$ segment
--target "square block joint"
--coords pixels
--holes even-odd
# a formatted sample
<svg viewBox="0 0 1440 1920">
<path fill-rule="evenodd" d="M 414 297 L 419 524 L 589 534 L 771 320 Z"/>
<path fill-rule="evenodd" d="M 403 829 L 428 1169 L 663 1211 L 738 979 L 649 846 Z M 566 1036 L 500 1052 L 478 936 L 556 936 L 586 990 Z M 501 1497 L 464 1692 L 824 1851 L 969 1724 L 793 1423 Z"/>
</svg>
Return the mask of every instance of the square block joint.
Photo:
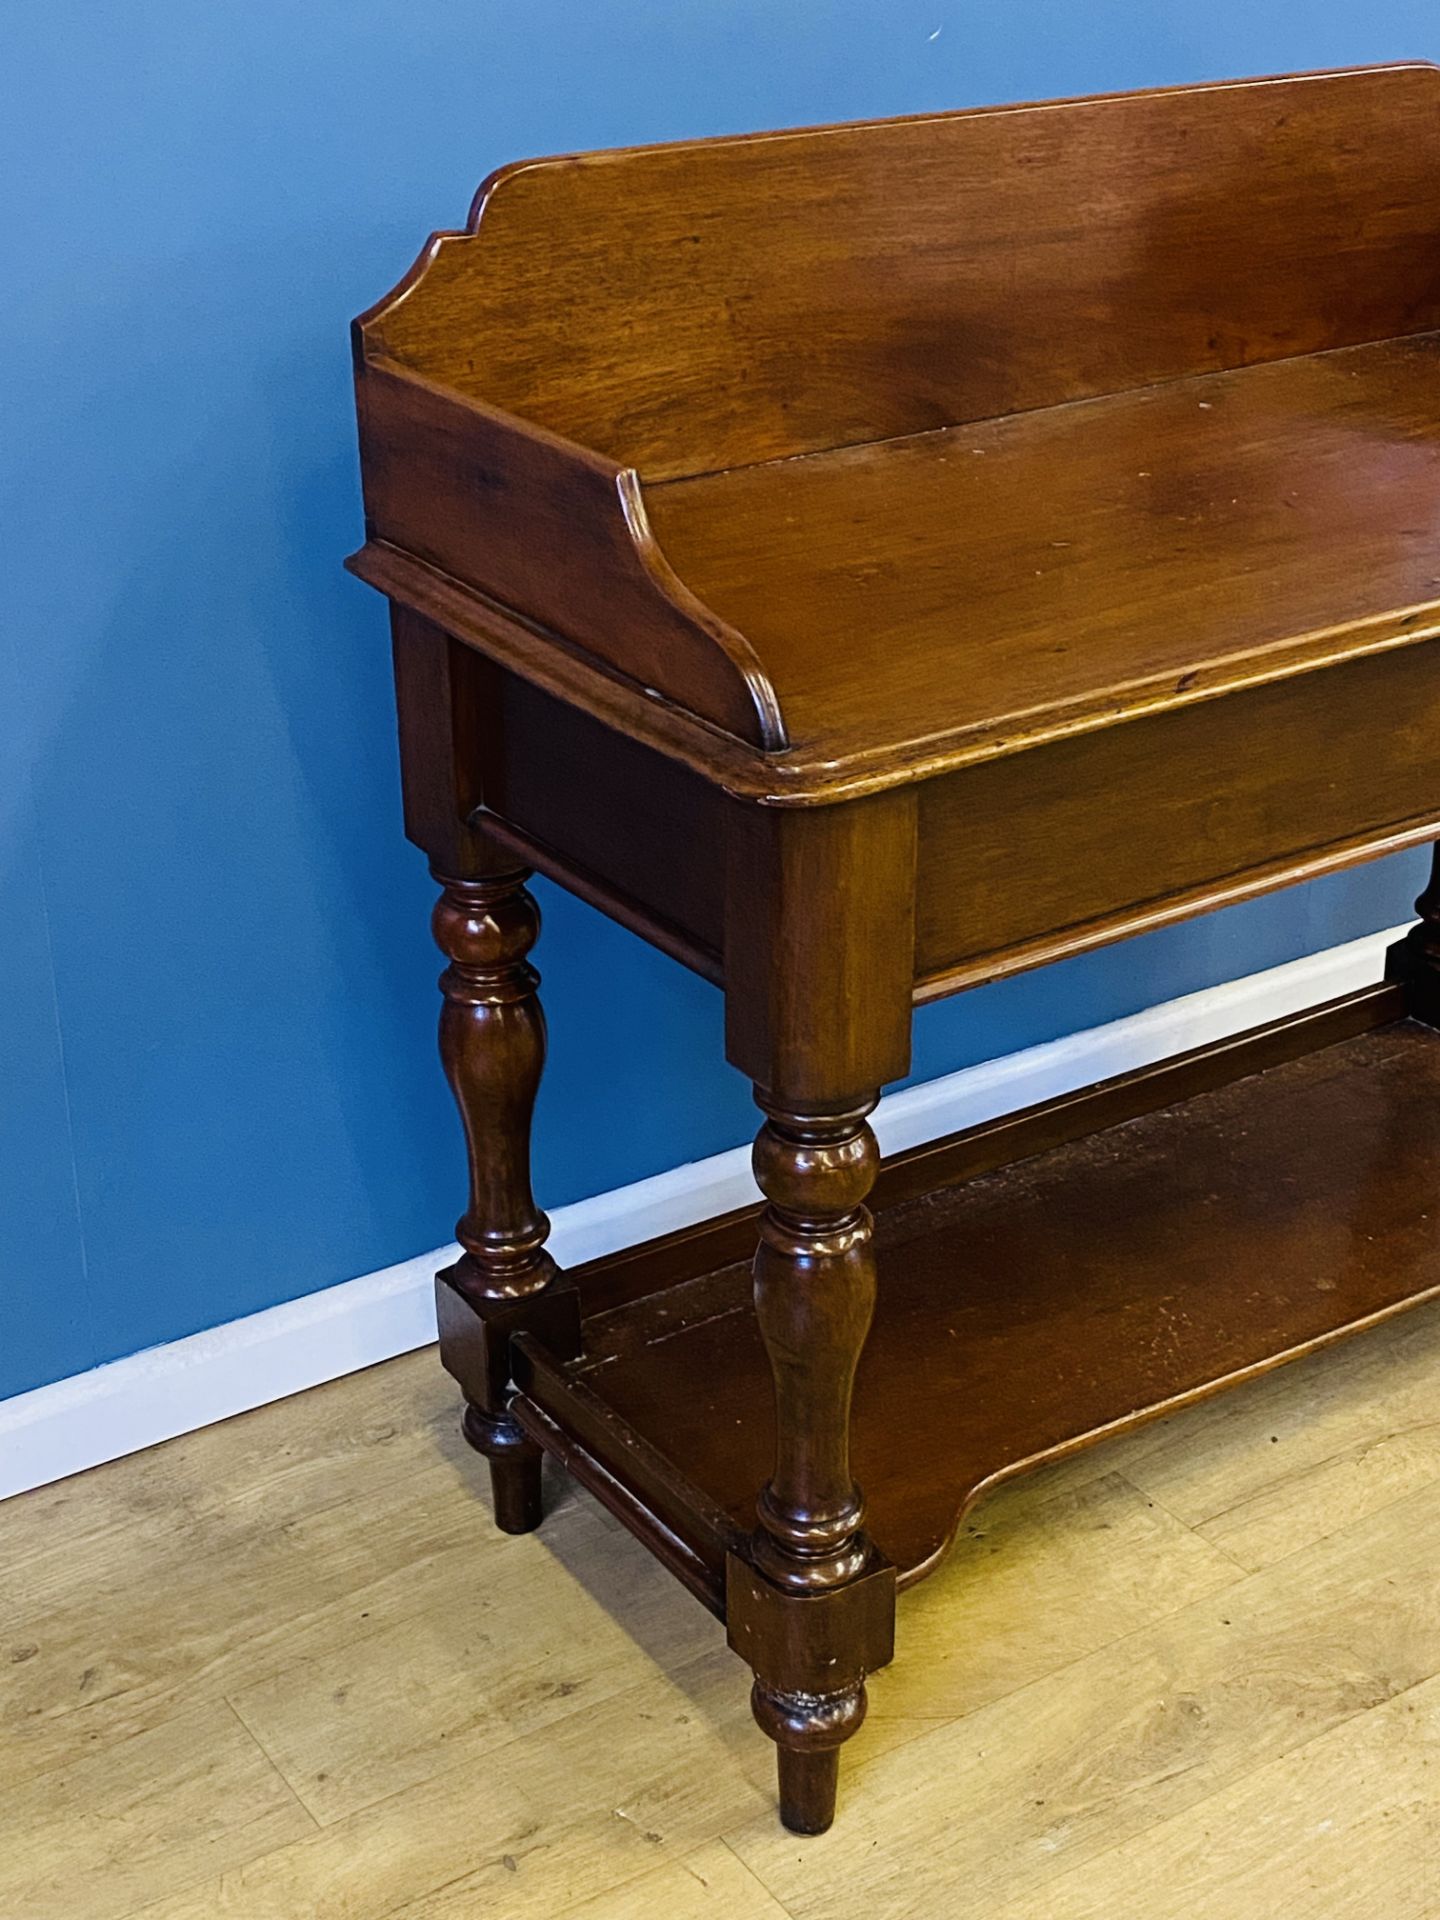
<svg viewBox="0 0 1440 1920">
<path fill-rule="evenodd" d="M 777 1586 L 733 1551 L 726 1562 L 726 1619 L 728 1644 L 751 1668 L 762 1685 L 775 1691 L 828 1694 L 849 1688 L 893 1659 L 896 1569 L 876 1552 L 861 1577 L 829 1592 L 813 1595 L 792 1594 Z"/>
</svg>

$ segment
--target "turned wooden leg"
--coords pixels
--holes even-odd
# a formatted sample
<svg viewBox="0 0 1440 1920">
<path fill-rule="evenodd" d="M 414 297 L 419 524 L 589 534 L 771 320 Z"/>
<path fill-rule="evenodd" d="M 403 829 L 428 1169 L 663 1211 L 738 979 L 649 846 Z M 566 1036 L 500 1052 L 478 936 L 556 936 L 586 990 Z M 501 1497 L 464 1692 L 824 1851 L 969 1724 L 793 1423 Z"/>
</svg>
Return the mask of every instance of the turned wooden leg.
<svg viewBox="0 0 1440 1920">
<path fill-rule="evenodd" d="M 778 1745 L 781 1820 L 797 1833 L 824 1832 L 834 1817 L 840 1746 L 864 1721 L 866 1672 L 890 1658 L 894 1573 L 878 1561 L 863 1531 L 864 1503 L 850 1467 L 850 1413 L 854 1377 L 873 1314 L 875 1282 L 871 1216 L 864 1203 L 879 1164 L 876 1143 L 866 1120 L 874 1099 L 823 1115 L 783 1110 L 761 1094 L 768 1117 L 755 1146 L 755 1174 L 767 1198 L 754 1270 L 755 1307 L 774 1379 L 776 1430 L 775 1468 L 758 1501 L 758 1525 L 748 1568 L 732 1567 L 729 1586 L 731 1641 L 748 1654 L 756 1673 L 752 1702 L 758 1724 Z"/>
<path fill-rule="evenodd" d="M 850 1457 L 851 1394 L 875 1304 L 876 1278 L 868 1197 L 878 1168 L 878 1148 L 867 1122 L 878 1088 L 908 1070 L 914 963 L 917 804 L 914 789 L 899 789 L 847 803 L 810 808 L 740 806 L 728 816 L 725 970 L 727 1058 L 749 1077 L 766 1118 L 756 1140 L 753 1167 L 765 1197 L 754 1269 L 755 1313 L 774 1379 L 774 1467 L 759 1497 L 757 1530 L 727 1555 L 725 1613 L 729 1642 L 754 1672 L 754 1717 L 778 1747 L 781 1819 L 796 1832 L 822 1832 L 833 1819 L 840 1748 L 864 1721 L 866 1678 L 893 1658 L 896 1571 L 871 1544 Z"/>
<path fill-rule="evenodd" d="M 849 1425 L 854 1376 L 874 1311 L 875 1281 L 871 1215 L 864 1204 L 878 1168 L 878 1150 L 867 1119 L 875 1100 L 836 1115 L 806 1116 L 770 1108 L 753 1150 L 756 1178 L 767 1199 L 754 1266 L 754 1307 L 775 1383 L 777 1426 L 775 1468 L 758 1501 L 760 1526 L 755 1538 L 756 1563 L 778 1586 L 799 1593 L 819 1593 L 843 1584 L 862 1570 L 869 1550 L 862 1536 L 863 1498 L 850 1470 Z"/>
<path fill-rule="evenodd" d="M 528 870 L 516 869 L 492 877 L 459 879 L 436 875 L 444 888 L 433 917 L 434 936 L 449 962 L 440 982 L 444 998 L 440 1024 L 440 1055 L 461 1115 L 468 1149 L 470 1200 L 455 1232 L 465 1253 L 436 1283 L 443 1360 L 465 1390 L 464 1436 L 489 1459 L 496 1523 L 511 1534 L 533 1530 L 541 1518 L 541 1452 L 512 1419 L 509 1339 L 515 1331 L 543 1331 L 560 1353 L 578 1346 L 578 1315 L 572 1289 L 557 1285 L 557 1267 L 544 1247 L 550 1224 L 532 1196 L 529 1167 L 531 1118 L 545 1058 L 545 1023 L 536 991 L 539 977 L 526 958 L 539 932 L 539 912 L 524 884 Z"/>
<path fill-rule="evenodd" d="M 1387 952 L 1386 977 L 1405 985 L 1407 1010 L 1412 1016 L 1428 1024 L 1440 1026 L 1440 844 L 1432 849 L 1430 878 L 1414 904 L 1420 920 Z"/>
</svg>

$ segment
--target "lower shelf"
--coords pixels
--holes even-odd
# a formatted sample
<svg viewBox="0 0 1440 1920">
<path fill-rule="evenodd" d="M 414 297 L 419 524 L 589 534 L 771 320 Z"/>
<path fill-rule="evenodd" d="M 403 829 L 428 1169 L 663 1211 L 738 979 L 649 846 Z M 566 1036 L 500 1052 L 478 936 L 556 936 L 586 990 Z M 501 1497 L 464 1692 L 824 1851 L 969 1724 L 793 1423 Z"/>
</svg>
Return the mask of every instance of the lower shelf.
<svg viewBox="0 0 1440 1920">
<path fill-rule="evenodd" d="M 936 1564 L 970 1503 L 997 1481 L 1311 1350 L 1440 1292 L 1440 1032 L 1399 1017 L 1393 992 L 1380 988 L 1247 1038 L 926 1150 L 889 1189 L 909 1194 L 877 1209 L 880 1300 L 857 1386 L 853 1450 L 874 1540 L 909 1582 Z M 733 1260 L 734 1222 L 684 1240 L 690 1268 L 662 1290 L 591 1316 L 582 1359 L 562 1364 L 522 1341 L 520 1417 L 719 1611 L 725 1549 L 753 1526 L 754 1498 L 770 1467 L 772 1424 L 769 1371 L 751 1311 L 748 1263 Z M 710 1243 L 726 1260 L 705 1270 Z"/>
</svg>

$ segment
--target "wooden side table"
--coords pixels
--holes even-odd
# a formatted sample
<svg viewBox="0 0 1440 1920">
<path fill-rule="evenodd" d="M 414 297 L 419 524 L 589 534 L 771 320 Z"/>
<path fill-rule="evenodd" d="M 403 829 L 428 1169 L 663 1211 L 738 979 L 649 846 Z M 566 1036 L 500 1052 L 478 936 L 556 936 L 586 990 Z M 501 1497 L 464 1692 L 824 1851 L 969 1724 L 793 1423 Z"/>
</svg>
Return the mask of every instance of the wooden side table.
<svg viewBox="0 0 1440 1920">
<path fill-rule="evenodd" d="M 970 1502 L 995 1482 L 1371 1324 L 1440 1291 L 1440 884 L 1375 987 L 1267 1028 L 881 1163 L 867 1120 L 881 1087 L 907 1071 L 912 1005 L 1440 834 L 1440 73 L 1412 65 L 540 160 L 503 169 L 480 192 L 467 231 L 433 237 L 410 276 L 354 329 L 368 538 L 350 565 L 392 601 L 407 827 L 441 882 L 442 1052 L 470 1143 L 462 1260 L 438 1279 L 442 1358 L 464 1391 L 466 1433 L 489 1459 L 501 1527 L 539 1523 L 541 1450 L 554 1454 L 714 1612 L 755 1675 L 755 1716 L 779 1747 L 781 1817 L 800 1832 L 832 1820 L 839 1748 L 864 1717 L 866 1675 L 891 1659 L 896 1591 L 935 1566 Z M 528 1178 L 529 1120 L 544 1057 L 528 870 L 538 869 L 724 988 L 728 1059 L 752 1080 L 763 1116 L 754 1163 L 767 1205 L 559 1274 Z"/>
</svg>

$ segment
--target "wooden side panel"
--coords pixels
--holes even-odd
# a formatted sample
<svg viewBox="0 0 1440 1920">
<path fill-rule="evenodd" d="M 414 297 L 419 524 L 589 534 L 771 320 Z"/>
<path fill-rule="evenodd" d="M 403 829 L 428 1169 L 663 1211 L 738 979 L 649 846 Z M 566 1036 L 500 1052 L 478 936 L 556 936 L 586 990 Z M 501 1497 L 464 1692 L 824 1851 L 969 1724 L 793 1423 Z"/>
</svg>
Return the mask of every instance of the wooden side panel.
<svg viewBox="0 0 1440 1920">
<path fill-rule="evenodd" d="M 777 702 L 746 641 L 705 610 L 670 572 L 653 541 L 634 477 L 605 460 L 389 366 L 360 364 L 357 384 L 367 535 L 419 558 L 575 645 L 613 671 L 758 746 L 784 745 Z"/>
<path fill-rule="evenodd" d="M 970 767 L 922 787 L 916 978 L 948 991 L 1434 835 L 1440 815 L 1440 641 L 1430 641 Z"/>
<path fill-rule="evenodd" d="M 1176 377 L 1440 326 L 1440 74 L 1412 66 L 1119 96 L 528 162 L 500 172 L 477 199 L 473 236 L 440 237 L 423 267 L 362 323 L 368 347 L 603 452 L 652 479 L 902 434 Z"/>
<path fill-rule="evenodd" d="M 724 797 L 716 788 L 680 764 L 652 751 L 498 667 L 494 672 L 495 702 L 487 716 L 483 746 L 485 806 L 492 830 L 512 829 L 523 836 L 539 867 L 710 978 L 719 972 L 725 891 Z"/>
</svg>

